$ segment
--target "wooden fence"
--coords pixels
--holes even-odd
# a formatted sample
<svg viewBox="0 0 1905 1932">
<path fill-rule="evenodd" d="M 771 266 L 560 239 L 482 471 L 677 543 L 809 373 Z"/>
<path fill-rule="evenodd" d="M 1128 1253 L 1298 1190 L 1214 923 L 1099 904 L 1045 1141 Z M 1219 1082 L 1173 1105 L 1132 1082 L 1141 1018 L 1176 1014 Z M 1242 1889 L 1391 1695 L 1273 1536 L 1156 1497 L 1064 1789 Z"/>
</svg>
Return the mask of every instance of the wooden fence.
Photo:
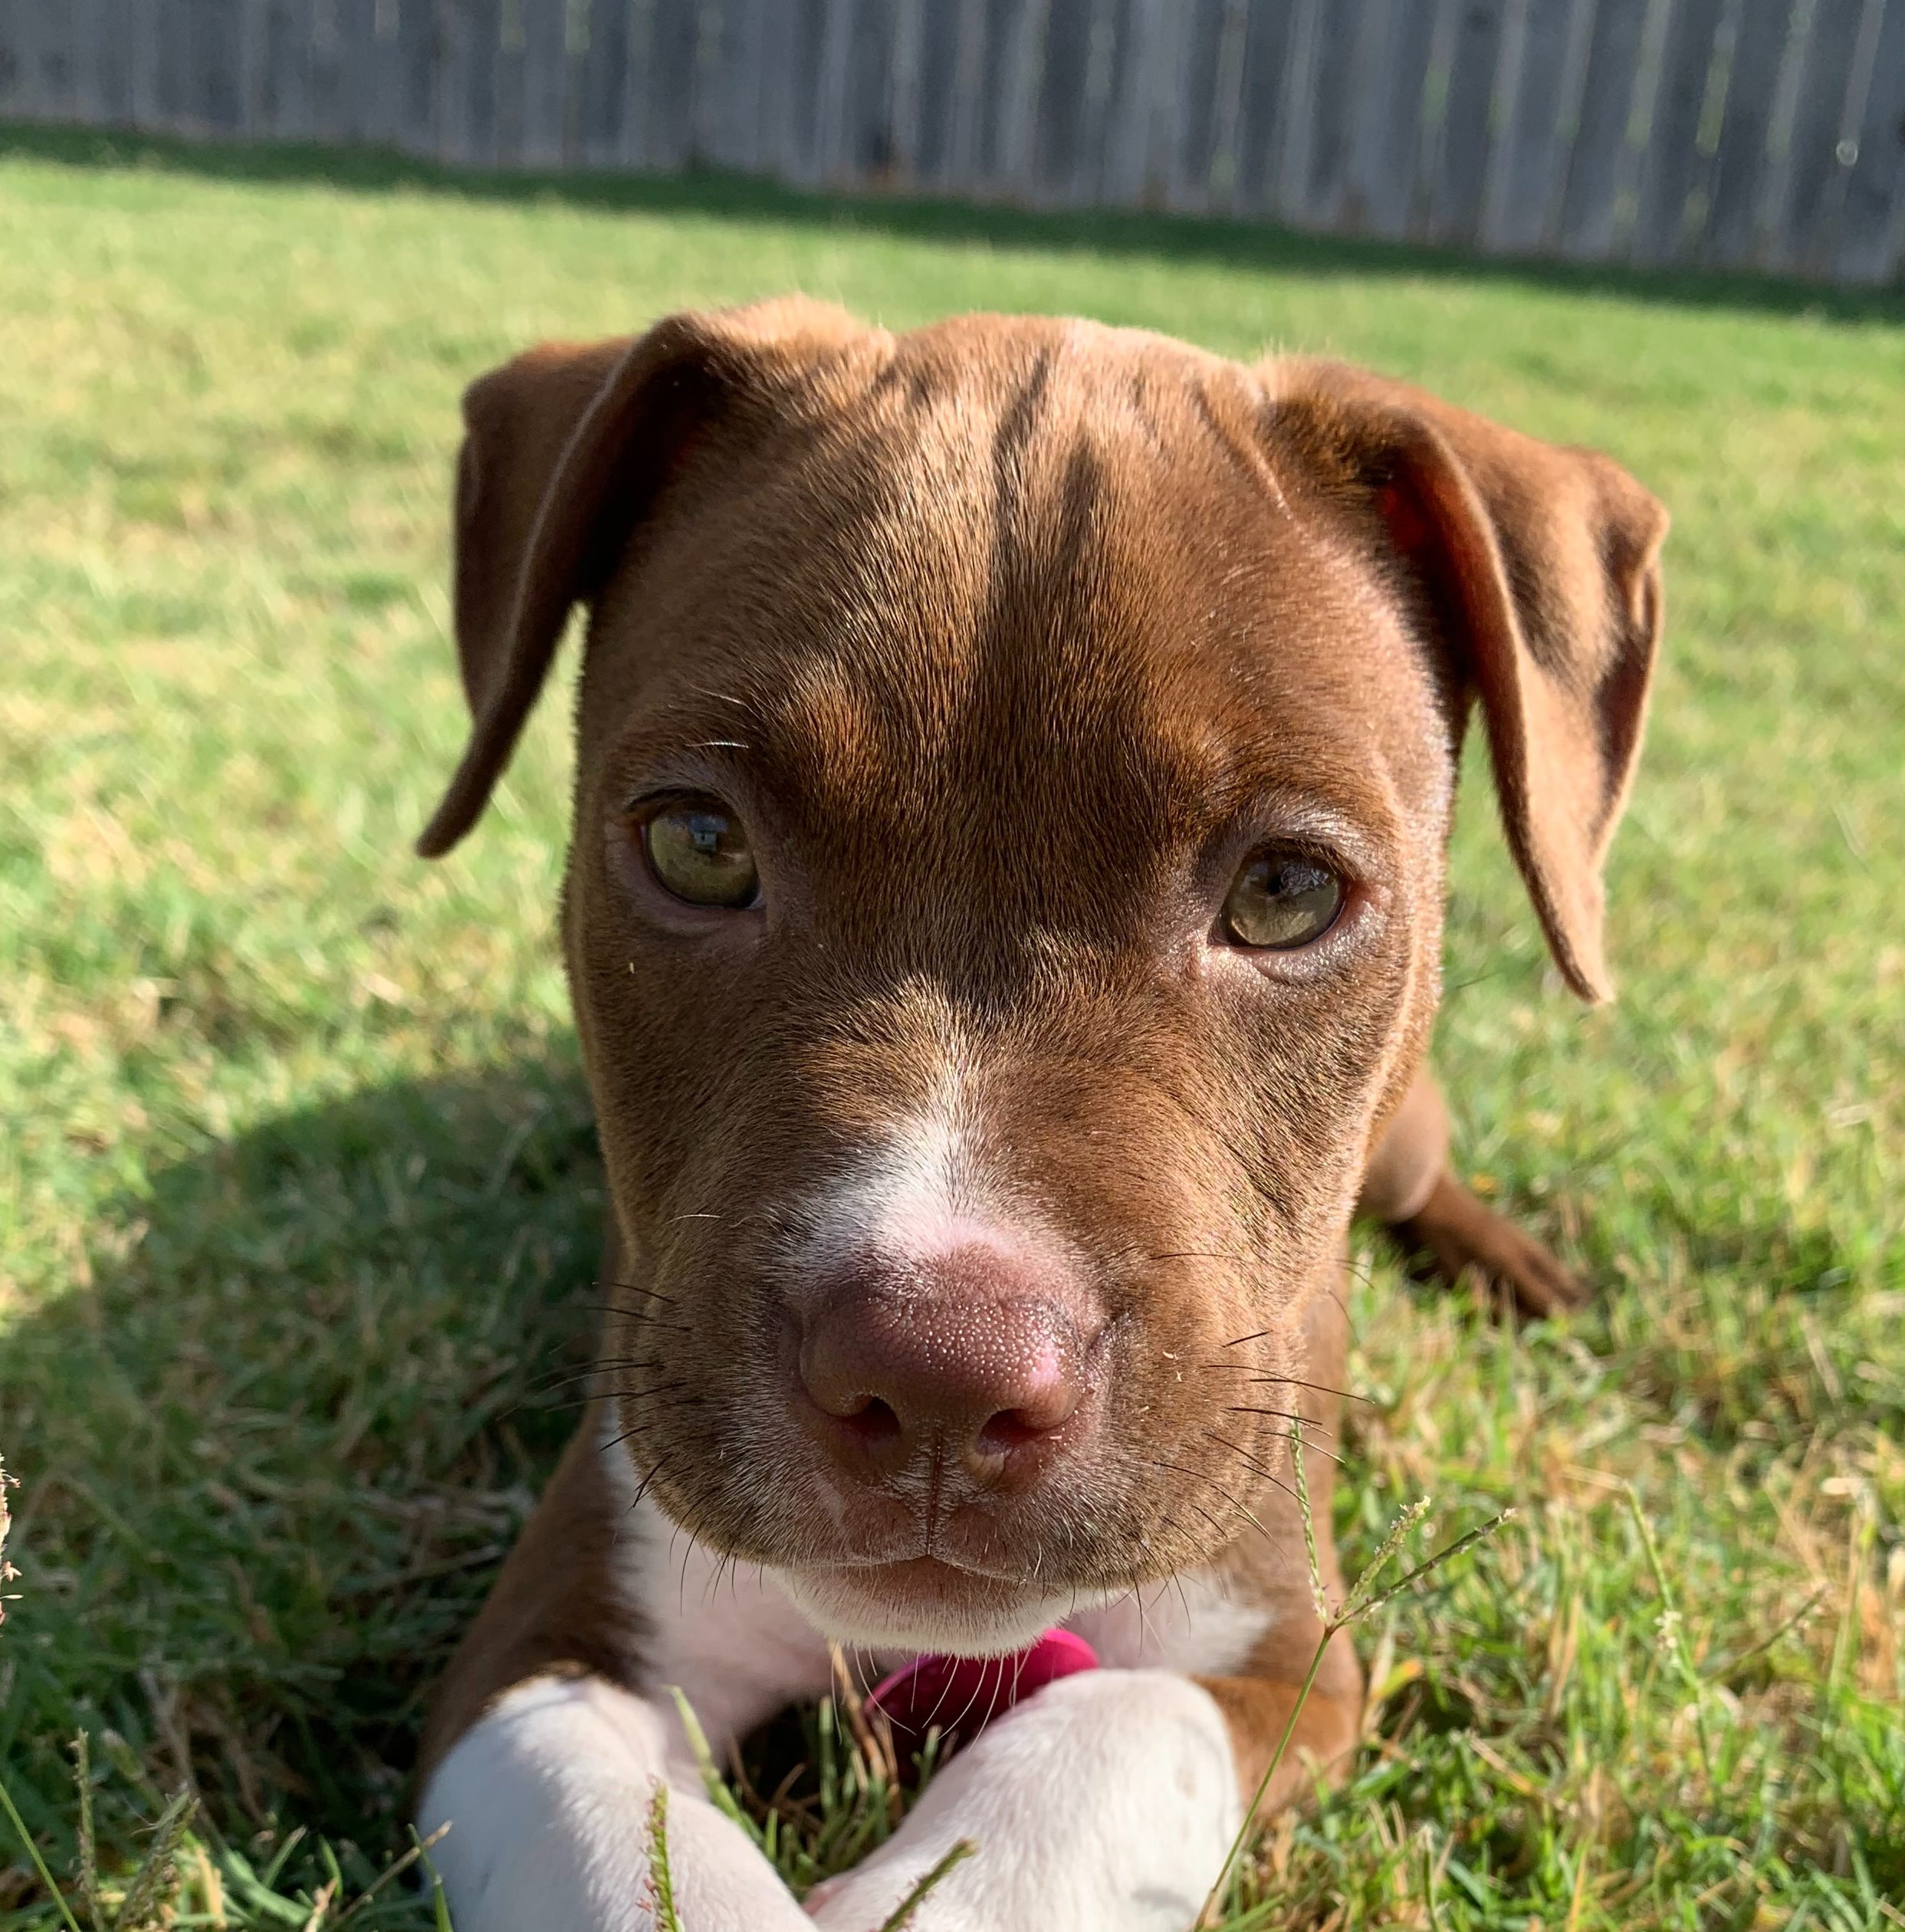
<svg viewBox="0 0 1905 1932">
<path fill-rule="evenodd" d="M 373 144 L 458 165 L 667 172 L 702 164 L 824 186 L 1009 200 L 1032 206 L 1150 206 L 1269 219 L 1298 228 L 1581 261 L 1750 268 L 1861 284 L 1890 282 L 1905 268 L 1905 0 L 0 0 L 0 118 L 212 136 Z"/>
</svg>

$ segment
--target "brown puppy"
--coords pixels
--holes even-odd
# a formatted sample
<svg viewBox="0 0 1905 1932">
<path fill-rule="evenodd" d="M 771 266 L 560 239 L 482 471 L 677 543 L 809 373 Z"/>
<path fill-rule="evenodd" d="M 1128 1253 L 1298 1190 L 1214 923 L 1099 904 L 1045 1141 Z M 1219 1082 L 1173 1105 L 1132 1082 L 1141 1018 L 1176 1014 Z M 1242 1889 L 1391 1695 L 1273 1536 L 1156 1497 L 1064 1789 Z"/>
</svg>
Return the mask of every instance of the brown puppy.
<svg viewBox="0 0 1905 1932">
<path fill-rule="evenodd" d="M 447 851 L 481 813 L 577 602 L 590 607 L 563 938 L 615 1208 L 600 1401 L 443 1684 L 425 1746 L 425 1798 L 461 1932 L 643 1927 L 650 1784 L 672 1779 L 676 1894 L 691 1932 L 807 1923 L 758 1855 L 700 1795 L 666 1691 L 684 1688 L 715 1746 L 828 1681 L 827 1636 L 879 1667 L 925 1650 L 1002 1654 L 1067 1623 L 1110 1665 L 1031 1697 L 957 1756 L 895 1838 L 808 1907 L 826 1925 L 867 1932 L 957 1837 L 981 1848 L 927 1902 L 919 1932 L 1186 1927 L 1286 1718 L 1319 1633 L 1286 1477 L 1292 1418 L 1335 1429 L 1346 1229 L 1359 1201 L 1452 1270 L 1474 1262 L 1535 1311 L 1570 1297 L 1567 1274 L 1450 1177 L 1445 1118 L 1423 1059 L 1439 988 L 1444 857 L 1464 724 L 1480 703 L 1508 838 L 1563 976 L 1583 997 L 1603 997 L 1601 865 L 1634 764 L 1660 619 L 1660 506 L 1606 459 L 1532 442 L 1399 385 L 1328 363 L 1233 364 L 1165 339 L 1071 322 L 969 317 L 898 338 L 804 301 L 666 321 L 639 340 L 534 351 L 472 388 L 458 492 L 456 626 L 475 732 L 422 849 Z M 1339 1642 L 1296 1733 L 1325 1762 L 1355 1738 L 1361 1681 Z M 1309 1475 L 1326 1528 L 1329 1463 Z"/>
</svg>

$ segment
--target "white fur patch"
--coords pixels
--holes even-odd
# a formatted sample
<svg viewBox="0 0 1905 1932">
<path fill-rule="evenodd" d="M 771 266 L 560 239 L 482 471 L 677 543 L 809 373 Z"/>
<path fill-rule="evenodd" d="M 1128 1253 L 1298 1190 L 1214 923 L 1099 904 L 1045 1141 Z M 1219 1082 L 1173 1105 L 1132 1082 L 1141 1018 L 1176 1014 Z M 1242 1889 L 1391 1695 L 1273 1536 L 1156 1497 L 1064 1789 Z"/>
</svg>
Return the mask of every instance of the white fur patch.
<svg viewBox="0 0 1905 1932">
<path fill-rule="evenodd" d="M 1053 1683 L 988 1727 L 941 1772 L 898 1832 L 854 1870 L 809 1898 L 808 1909 L 827 1932 L 863 1932 L 884 1922 L 914 1884 L 962 1837 L 978 1848 L 930 1894 L 911 1923 L 913 1932 L 1185 1932 L 1218 1872 L 1242 1813 L 1227 1723 L 1202 1688 L 1164 1671 L 1090 1671 Z"/>
<path fill-rule="evenodd" d="M 901 1257 L 910 1264 L 974 1247 L 1056 1262 L 1069 1258 L 1066 1244 L 1012 1198 L 1009 1178 L 987 1173 L 979 1152 L 982 1122 L 960 1020 L 952 1007 L 936 1001 L 929 1025 L 940 1056 L 934 1083 L 923 1104 L 892 1121 L 872 1146 L 839 1181 L 805 1203 L 803 1234 L 790 1257 L 798 1273 L 812 1280 L 865 1257 Z"/>
<path fill-rule="evenodd" d="M 1066 1626 L 1091 1643 L 1104 1665 L 1123 1668 L 1160 1668 L 1219 1677 L 1238 1674 L 1275 1620 L 1269 1608 L 1233 1592 L 1226 1582 L 1203 1570 L 1191 1570 L 1166 1582 L 1126 1594 L 1106 1605 L 1069 1618 Z"/>
<path fill-rule="evenodd" d="M 613 1441 L 614 1420 L 605 1415 L 601 1451 L 606 1479 L 631 1504 L 620 1518 L 616 1551 L 617 1585 L 642 1635 L 643 1689 L 665 1708 L 672 1746 L 685 1763 L 686 1745 L 668 1691 L 679 1687 L 701 1723 L 718 1762 L 725 1763 L 728 1745 L 789 1704 L 820 1696 L 831 1681 L 826 1644 L 794 1606 L 772 1574 L 756 1566 L 731 1567 L 671 1524 L 650 1498 L 636 1501 L 636 1478 L 624 1451 Z"/>
<path fill-rule="evenodd" d="M 419 1812 L 422 1832 L 450 1827 L 431 1855 L 443 1878 L 457 1932 L 649 1932 L 655 1921 L 649 1907 L 649 1806 L 669 1755 L 665 1723 L 653 1706 L 597 1678 L 539 1679 L 516 1687 L 458 1741 L 429 1782 Z M 747 1838 L 705 1798 L 696 1781 L 671 1780 L 667 1825 L 671 1868 L 680 1917 L 698 1932 L 813 1932 L 809 1920 Z"/>
</svg>

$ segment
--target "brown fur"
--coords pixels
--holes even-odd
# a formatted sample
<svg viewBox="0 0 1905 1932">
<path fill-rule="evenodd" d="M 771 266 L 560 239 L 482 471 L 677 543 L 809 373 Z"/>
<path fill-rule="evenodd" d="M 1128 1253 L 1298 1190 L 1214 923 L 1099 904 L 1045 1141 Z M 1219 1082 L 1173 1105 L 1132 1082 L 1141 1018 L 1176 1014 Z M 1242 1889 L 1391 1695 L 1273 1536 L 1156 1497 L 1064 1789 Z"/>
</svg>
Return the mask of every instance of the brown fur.
<svg viewBox="0 0 1905 1932">
<path fill-rule="evenodd" d="M 1439 991 L 1443 859 L 1466 717 L 1482 708 L 1508 837 L 1563 975 L 1585 997 L 1604 996 L 1600 867 L 1634 764 L 1660 618 L 1660 506 L 1605 458 L 1535 443 L 1389 381 L 1326 363 L 1232 363 L 1165 339 L 1067 322 L 967 317 L 898 339 L 813 303 L 675 318 L 634 342 L 534 351 L 474 386 L 458 495 L 457 631 L 475 731 L 422 849 L 448 850 L 482 810 L 576 601 L 590 606 L 563 938 L 623 1253 L 603 1347 L 634 1460 L 667 1513 L 719 1551 L 773 1566 L 905 1550 L 907 1512 L 871 1493 L 837 1524 L 811 1504 L 818 1451 L 790 1419 L 780 1328 L 802 1308 L 795 1255 L 814 1198 L 961 1058 L 997 1171 L 1062 1234 L 1108 1326 L 1090 1430 L 1025 1493 L 959 1495 L 947 1510 L 995 1562 L 1082 1589 L 1148 1582 L 1208 1561 L 1286 1612 L 1243 1677 L 1214 1682 L 1248 1780 L 1264 1761 L 1315 1641 L 1279 1411 L 1331 1429 L 1341 1374 L 1344 1236 L 1359 1198 L 1452 1273 L 1477 1264 L 1536 1313 L 1576 1292 L 1560 1265 L 1475 1201 L 1446 1173 L 1447 1121 L 1423 1060 Z M 609 1505 L 593 1457 L 570 1455 L 440 1693 L 425 1754 L 432 1762 L 497 1691 L 550 1667 L 628 1675 L 640 1634 L 615 1628 L 602 1556 Z M 629 846 L 628 801 L 665 785 L 721 793 L 747 819 L 768 884 L 766 914 L 709 917 L 662 904 Z M 1237 863 L 1270 833 L 1321 841 L 1357 879 L 1354 914 L 1309 954 L 1246 958 L 1204 938 Z M 1329 1760 L 1355 1737 L 1361 1684 L 1345 1644 L 1330 1658 L 1300 1740 Z"/>
</svg>

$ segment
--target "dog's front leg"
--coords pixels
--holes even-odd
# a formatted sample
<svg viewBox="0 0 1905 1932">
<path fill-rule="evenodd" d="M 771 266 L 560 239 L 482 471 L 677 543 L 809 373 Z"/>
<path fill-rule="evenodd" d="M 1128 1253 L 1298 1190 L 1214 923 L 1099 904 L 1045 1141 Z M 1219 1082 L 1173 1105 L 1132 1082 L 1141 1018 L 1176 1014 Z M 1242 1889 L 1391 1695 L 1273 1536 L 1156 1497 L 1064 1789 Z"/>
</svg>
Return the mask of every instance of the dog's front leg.
<svg viewBox="0 0 1905 1932">
<path fill-rule="evenodd" d="M 655 1925 L 651 1811 L 657 1783 L 668 1786 L 665 1838 L 675 1907 L 682 1923 L 697 1932 L 813 1932 L 808 1921 L 758 1849 L 706 1799 L 691 1769 L 670 1762 L 670 1727 L 655 1705 L 596 1676 L 541 1677 L 511 1689 L 455 1743 L 429 1782 L 419 1821 L 425 1832 L 450 1827 L 430 1854 L 443 1879 L 458 1932 L 649 1932 Z"/>
<path fill-rule="evenodd" d="M 1049 1685 L 994 1722 L 940 1772 L 898 1833 L 852 1871 L 816 1890 L 806 1908 L 828 1932 L 869 1932 L 882 1924 L 920 1879 L 963 1838 L 977 1848 L 931 1891 L 910 1924 L 919 1932 L 1185 1932 L 1219 1871 L 1242 1812 L 1229 1725 L 1214 1698 L 1187 1678 L 1168 1671 L 1106 1670 L 1078 1674 Z"/>
</svg>

